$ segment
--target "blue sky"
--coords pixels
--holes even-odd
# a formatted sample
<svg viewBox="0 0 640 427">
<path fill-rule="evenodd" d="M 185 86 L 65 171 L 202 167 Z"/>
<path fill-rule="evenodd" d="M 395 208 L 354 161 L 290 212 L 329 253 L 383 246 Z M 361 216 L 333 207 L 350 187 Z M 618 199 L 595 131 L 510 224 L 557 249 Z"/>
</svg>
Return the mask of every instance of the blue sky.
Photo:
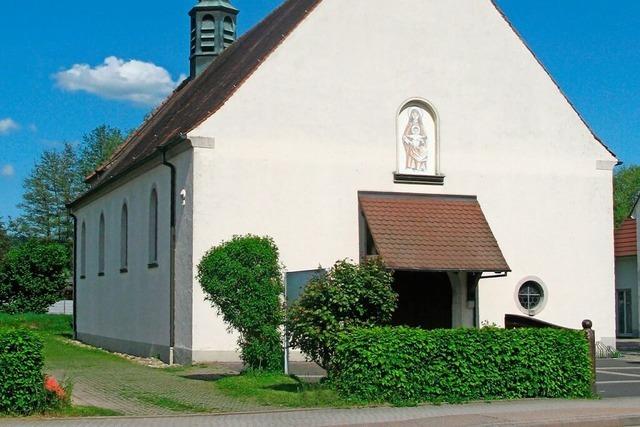
<svg viewBox="0 0 640 427">
<path fill-rule="evenodd" d="M 16 216 L 24 179 L 43 150 L 58 147 L 65 141 L 79 142 L 83 134 L 103 123 L 127 130 L 135 128 L 150 109 L 150 105 L 173 87 L 188 70 L 188 12 L 196 0 L 114 0 L 99 2 L 71 0 L 59 1 L 28 1 L 6 0 L 0 16 L 0 191 L 3 195 L 0 207 L 0 216 Z M 498 0 L 505 12 L 595 131 L 626 164 L 640 163 L 640 31 L 640 2 L 632 0 Z M 239 19 L 240 32 L 246 31 L 278 5 L 281 0 L 233 0 L 241 12 Z M 117 70 L 146 76 L 135 85 L 123 87 L 109 80 Z"/>
</svg>

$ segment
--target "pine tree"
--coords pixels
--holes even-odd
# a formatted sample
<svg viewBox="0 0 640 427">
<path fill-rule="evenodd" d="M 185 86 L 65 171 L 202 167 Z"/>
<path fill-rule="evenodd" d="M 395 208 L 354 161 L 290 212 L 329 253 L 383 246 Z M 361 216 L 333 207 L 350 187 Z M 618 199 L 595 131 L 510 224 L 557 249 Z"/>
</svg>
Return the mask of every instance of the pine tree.
<svg viewBox="0 0 640 427">
<path fill-rule="evenodd" d="M 84 135 L 82 147 L 79 154 L 79 172 L 83 178 L 89 176 L 93 171 L 110 158 L 113 153 L 124 141 L 125 137 L 120 130 L 106 125 L 103 125 L 96 128 L 92 131 Z"/>
<path fill-rule="evenodd" d="M 19 206 L 23 213 L 13 224 L 15 234 L 20 237 L 37 238 L 61 242 L 69 242 L 73 235 L 73 223 L 65 205 L 79 195 L 83 188 L 82 181 L 78 169 L 78 160 L 72 145 L 66 144 L 60 152 L 53 150 L 45 151 L 29 176 L 25 179 L 23 199 Z"/>
</svg>

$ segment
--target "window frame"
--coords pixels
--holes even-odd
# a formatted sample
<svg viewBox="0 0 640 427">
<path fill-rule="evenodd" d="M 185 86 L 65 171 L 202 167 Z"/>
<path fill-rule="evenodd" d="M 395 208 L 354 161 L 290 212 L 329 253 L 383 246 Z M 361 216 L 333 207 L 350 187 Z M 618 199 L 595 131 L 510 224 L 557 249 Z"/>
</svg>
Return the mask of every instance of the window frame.
<svg viewBox="0 0 640 427">
<path fill-rule="evenodd" d="M 528 316 L 533 317 L 542 312 L 546 306 L 549 297 L 549 293 L 546 285 L 543 280 L 536 276 L 528 276 L 519 281 L 515 289 L 514 298 L 517 306 L 520 311 Z M 531 283 L 532 283 L 538 286 L 540 290 L 540 296 L 538 304 L 533 307 L 525 307 L 520 299 L 523 288 Z"/>
</svg>

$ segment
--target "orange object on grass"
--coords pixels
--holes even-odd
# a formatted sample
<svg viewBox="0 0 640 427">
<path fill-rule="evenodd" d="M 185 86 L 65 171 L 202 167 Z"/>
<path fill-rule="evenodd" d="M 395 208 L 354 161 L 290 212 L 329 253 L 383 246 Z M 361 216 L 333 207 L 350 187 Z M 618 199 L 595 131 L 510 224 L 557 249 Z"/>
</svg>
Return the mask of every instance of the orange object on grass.
<svg viewBox="0 0 640 427">
<path fill-rule="evenodd" d="M 65 390 L 62 387 L 58 382 L 53 376 L 46 376 L 44 386 L 47 391 L 55 393 L 59 399 L 64 399 L 66 394 Z"/>
</svg>

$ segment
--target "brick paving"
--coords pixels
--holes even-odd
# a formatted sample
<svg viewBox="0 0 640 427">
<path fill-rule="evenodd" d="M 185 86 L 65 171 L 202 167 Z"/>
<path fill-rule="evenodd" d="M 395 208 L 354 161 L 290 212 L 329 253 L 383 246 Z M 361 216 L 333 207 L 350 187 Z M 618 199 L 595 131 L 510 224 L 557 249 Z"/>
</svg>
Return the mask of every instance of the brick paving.
<svg viewBox="0 0 640 427">
<path fill-rule="evenodd" d="M 54 358 L 47 361 L 46 371 L 61 379 L 69 379 L 73 385 L 72 399 L 75 405 L 92 406 L 114 410 L 121 414 L 135 416 L 166 415 L 181 413 L 193 413 L 242 412 L 264 410 L 264 407 L 225 396 L 215 388 L 214 381 L 224 376 L 237 374 L 237 370 L 221 365 L 205 365 L 183 368 L 171 368 L 165 369 L 148 367 L 117 356 L 101 354 L 89 349 L 76 348 L 73 352 L 81 352 L 81 356 L 70 358 L 67 362 L 62 358 Z"/>
</svg>

